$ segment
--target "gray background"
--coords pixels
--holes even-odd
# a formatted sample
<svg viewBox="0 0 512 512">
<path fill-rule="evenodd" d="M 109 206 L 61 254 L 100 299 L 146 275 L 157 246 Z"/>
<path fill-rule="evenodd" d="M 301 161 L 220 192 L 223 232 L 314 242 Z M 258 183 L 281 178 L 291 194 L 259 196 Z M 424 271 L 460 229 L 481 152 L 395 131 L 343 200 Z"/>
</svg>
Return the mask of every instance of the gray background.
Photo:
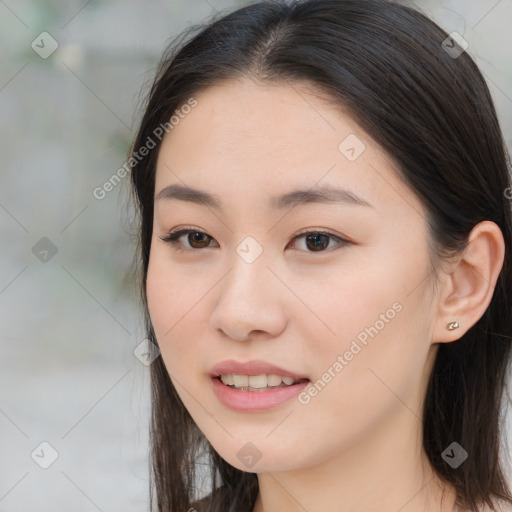
<svg viewBox="0 0 512 512">
<path fill-rule="evenodd" d="M 136 300 L 137 292 L 129 270 L 134 250 L 132 212 L 127 207 L 128 178 L 99 201 L 92 194 L 122 166 L 138 122 L 140 94 L 149 83 L 165 46 L 182 30 L 220 11 L 231 10 L 243 2 L 207 0 L 91 1 L 0 0 L 0 237 L 0 512 L 23 511 L 142 511 L 148 508 L 147 428 L 148 418 L 149 370 L 132 353 L 144 338 Z M 464 36 L 492 91 L 509 149 L 512 145 L 512 83 L 511 34 L 512 4 L 510 0 L 446 1 L 417 1 L 416 5 L 450 32 L 456 31 Z M 31 46 L 34 40 L 41 53 L 48 50 L 52 41 L 40 33 L 47 31 L 59 46 L 48 58 L 42 58 Z M 52 450 L 40 442 L 48 442 L 59 456 L 46 470 L 37 465 L 51 462 Z"/>
</svg>

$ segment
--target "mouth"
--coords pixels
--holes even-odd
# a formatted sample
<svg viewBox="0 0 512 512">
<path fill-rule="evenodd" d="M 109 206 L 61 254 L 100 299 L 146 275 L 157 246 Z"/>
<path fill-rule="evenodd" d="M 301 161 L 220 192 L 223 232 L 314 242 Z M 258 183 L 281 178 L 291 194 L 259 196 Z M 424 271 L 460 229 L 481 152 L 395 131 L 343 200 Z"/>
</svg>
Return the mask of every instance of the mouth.
<svg viewBox="0 0 512 512">
<path fill-rule="evenodd" d="M 270 380 L 266 374 L 254 375 L 232 374 L 222 374 L 218 376 L 211 376 L 213 391 L 222 405 L 240 413 L 256 413 L 267 412 L 287 403 L 298 396 L 311 381 L 306 378 L 294 379 L 290 377 L 292 382 L 288 384 L 282 381 L 283 377 L 271 373 Z M 276 375 L 275 379 L 271 375 Z"/>
<path fill-rule="evenodd" d="M 291 371 L 284 368 L 262 360 L 254 360 L 243 362 L 230 359 L 220 362 L 213 367 L 210 372 L 210 379 L 214 392 L 221 403 L 227 407 L 239 412 L 260 412 L 267 411 L 287 402 L 297 395 L 310 383 L 310 379 L 303 375 Z"/>
</svg>

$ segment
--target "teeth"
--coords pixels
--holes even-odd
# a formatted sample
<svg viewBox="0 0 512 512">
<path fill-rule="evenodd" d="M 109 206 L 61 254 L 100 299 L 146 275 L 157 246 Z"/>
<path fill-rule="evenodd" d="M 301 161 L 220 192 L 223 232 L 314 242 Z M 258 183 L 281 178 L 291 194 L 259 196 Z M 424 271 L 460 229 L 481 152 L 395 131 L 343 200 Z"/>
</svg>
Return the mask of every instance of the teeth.
<svg viewBox="0 0 512 512">
<path fill-rule="evenodd" d="M 248 383 L 249 387 L 255 388 L 259 388 L 258 389 L 267 387 L 267 376 L 265 375 L 258 375 L 256 376 L 249 376 L 248 379 Z"/>
<path fill-rule="evenodd" d="M 233 374 L 233 383 L 235 387 L 247 387 L 249 384 L 249 378 L 247 375 L 243 375 Z"/>
<path fill-rule="evenodd" d="M 281 384 L 282 380 L 282 378 L 278 375 L 272 374 L 267 376 L 267 380 L 268 386 L 278 386 Z"/>
<path fill-rule="evenodd" d="M 224 384 L 227 385 L 234 385 L 233 374 L 228 374 L 226 375 L 221 375 L 221 379 Z"/>
<path fill-rule="evenodd" d="M 224 374 L 220 376 L 222 382 L 226 385 L 233 386 L 237 388 L 242 388 L 249 387 L 258 389 L 262 389 L 268 387 L 278 387 L 283 383 L 286 385 L 292 385 L 295 381 L 293 378 L 285 376 L 281 376 L 273 374 L 267 375 L 264 374 L 251 376 L 238 374 Z"/>
</svg>

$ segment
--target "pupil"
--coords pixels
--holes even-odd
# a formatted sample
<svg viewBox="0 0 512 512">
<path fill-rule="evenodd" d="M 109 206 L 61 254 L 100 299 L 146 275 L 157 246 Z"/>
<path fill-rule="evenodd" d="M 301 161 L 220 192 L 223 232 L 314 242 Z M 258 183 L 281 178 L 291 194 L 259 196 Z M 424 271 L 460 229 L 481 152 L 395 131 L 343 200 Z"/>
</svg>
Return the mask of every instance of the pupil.
<svg viewBox="0 0 512 512">
<path fill-rule="evenodd" d="M 318 239 L 319 237 L 323 237 L 325 242 L 325 239 L 328 239 L 328 238 L 327 235 L 319 234 L 315 234 L 317 235 L 310 235 L 306 237 L 308 241 L 312 239 Z M 320 246 L 319 245 L 315 245 L 311 246 L 308 244 L 308 248 L 313 248 L 314 251 L 324 248 L 328 246 L 328 240 L 327 241 L 327 242 Z"/>
<path fill-rule="evenodd" d="M 201 233 L 195 232 L 196 233 L 191 233 L 189 234 L 189 238 L 192 236 L 193 243 L 189 244 L 194 247 L 195 247 L 194 243 L 199 242 L 199 246 L 202 247 L 201 242 L 201 240 L 197 240 L 197 237 L 201 238 L 202 237 L 207 237 L 207 235 Z M 190 238 L 189 241 L 190 243 Z"/>
</svg>

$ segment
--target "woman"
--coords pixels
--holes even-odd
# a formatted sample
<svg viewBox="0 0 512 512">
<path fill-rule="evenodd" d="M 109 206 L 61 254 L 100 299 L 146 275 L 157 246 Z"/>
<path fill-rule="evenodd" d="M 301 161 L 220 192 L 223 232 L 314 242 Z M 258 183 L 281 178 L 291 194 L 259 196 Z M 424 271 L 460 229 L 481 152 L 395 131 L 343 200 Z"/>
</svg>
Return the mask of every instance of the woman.
<svg viewBox="0 0 512 512">
<path fill-rule="evenodd" d="M 489 91 L 473 60 L 459 43 L 421 13 L 396 3 L 380 0 L 321 0 L 255 3 L 209 23 L 186 42 L 163 57 L 131 152 L 143 156 L 132 168 L 132 184 L 140 216 L 141 288 L 148 335 L 162 353 L 151 365 L 153 400 L 151 459 L 158 511 L 378 511 L 382 512 L 507 510 L 512 501 L 500 452 L 501 407 L 512 338 L 512 228 L 508 158 Z M 202 497 L 201 465 L 209 466 L 212 492 Z M 154 134 L 166 132 L 154 145 Z"/>
</svg>

